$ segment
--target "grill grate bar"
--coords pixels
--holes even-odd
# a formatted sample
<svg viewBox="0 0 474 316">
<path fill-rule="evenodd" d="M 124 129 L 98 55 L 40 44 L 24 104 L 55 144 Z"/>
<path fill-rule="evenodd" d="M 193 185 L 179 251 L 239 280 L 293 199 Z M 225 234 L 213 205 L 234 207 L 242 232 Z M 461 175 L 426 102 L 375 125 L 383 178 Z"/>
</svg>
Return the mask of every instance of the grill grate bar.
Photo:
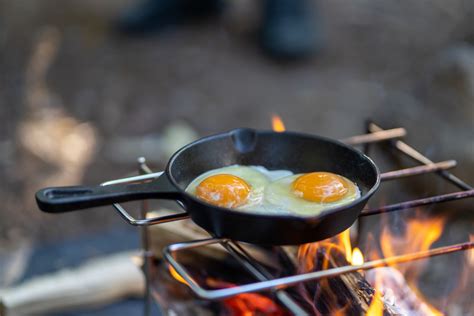
<svg viewBox="0 0 474 316">
<path fill-rule="evenodd" d="M 381 176 L 381 181 L 386 181 L 398 179 L 406 177 L 414 176 L 448 169 L 453 168 L 458 164 L 455 160 L 447 160 L 449 161 L 444 161 L 427 165 L 423 165 L 394 171 L 382 173 Z"/>
<path fill-rule="evenodd" d="M 473 190 L 463 191 L 446 194 L 425 198 L 394 204 L 389 205 L 380 207 L 381 208 L 366 210 L 361 212 L 360 217 L 373 215 L 390 212 L 408 209 L 416 207 L 434 204 L 456 200 L 474 197 L 474 188 Z"/>
<path fill-rule="evenodd" d="M 401 152 L 416 161 L 426 165 L 430 165 L 434 163 L 430 159 L 423 155 L 415 149 L 404 142 L 400 140 L 393 141 L 391 144 Z M 437 173 L 444 178 L 463 190 L 470 190 L 474 188 L 449 172 L 445 170 L 441 170 L 437 172 Z M 368 123 L 368 130 L 371 132 L 379 132 L 384 130 L 381 127 L 372 122 Z"/>
<path fill-rule="evenodd" d="M 174 255 L 177 251 L 187 249 L 229 241 L 226 239 L 220 239 L 212 238 L 210 239 L 178 243 L 166 247 L 163 251 L 165 258 L 186 281 L 192 290 L 201 298 L 212 300 L 217 300 L 226 298 L 245 293 L 262 291 L 267 290 L 280 290 L 297 284 L 303 282 L 336 276 L 361 270 L 366 270 L 419 260 L 466 250 L 474 249 L 474 242 L 466 242 L 413 253 L 365 262 L 361 265 L 350 265 L 302 274 L 298 274 L 290 276 L 227 288 L 215 290 L 207 290 L 198 285 L 187 272 L 185 268 L 175 260 Z"/>
<path fill-rule="evenodd" d="M 406 130 L 403 128 L 396 128 L 388 130 L 381 130 L 376 132 L 370 133 L 354 136 L 339 140 L 342 142 L 352 146 L 372 143 L 384 141 L 404 137 L 406 134 Z"/>
</svg>

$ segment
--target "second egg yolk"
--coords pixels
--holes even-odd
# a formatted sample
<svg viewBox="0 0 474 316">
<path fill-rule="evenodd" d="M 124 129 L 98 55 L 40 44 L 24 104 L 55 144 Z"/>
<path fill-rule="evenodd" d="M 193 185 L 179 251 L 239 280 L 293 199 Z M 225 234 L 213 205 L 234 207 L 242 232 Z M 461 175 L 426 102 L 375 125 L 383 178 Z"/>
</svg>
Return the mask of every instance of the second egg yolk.
<svg viewBox="0 0 474 316">
<path fill-rule="evenodd" d="M 242 179 L 236 176 L 228 174 L 217 174 L 209 177 L 203 180 L 196 188 L 196 195 L 200 198 L 211 204 L 228 208 L 234 208 L 244 204 L 246 201 L 250 192 L 250 186 Z"/>
<path fill-rule="evenodd" d="M 294 193 L 306 200 L 313 202 L 326 202 L 326 203 L 338 201 L 348 192 L 348 184 L 343 178 L 335 174 L 327 172 L 313 172 L 302 175 L 295 180 L 294 179 L 293 186 Z"/>
</svg>

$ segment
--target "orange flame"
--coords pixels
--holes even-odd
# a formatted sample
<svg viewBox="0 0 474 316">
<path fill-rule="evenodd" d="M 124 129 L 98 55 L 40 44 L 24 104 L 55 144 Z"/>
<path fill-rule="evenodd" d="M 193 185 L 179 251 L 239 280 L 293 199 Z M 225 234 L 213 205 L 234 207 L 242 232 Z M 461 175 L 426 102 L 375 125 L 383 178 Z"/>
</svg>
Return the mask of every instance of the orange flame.
<svg viewBox="0 0 474 316">
<path fill-rule="evenodd" d="M 404 234 L 392 234 L 387 221 L 381 230 L 380 240 L 371 246 L 371 236 L 368 235 L 367 256 L 370 260 L 429 250 L 433 243 L 439 239 L 443 231 L 445 219 L 440 217 L 430 218 L 423 218 L 419 216 L 412 219 L 407 219 Z M 320 242 L 302 245 L 298 250 L 298 256 L 300 273 L 311 271 L 318 269 L 324 270 L 333 267 L 330 265 L 339 261 L 330 259 L 336 255 L 344 256 L 351 265 L 360 265 L 366 262 L 362 250 L 356 247 L 352 248 L 349 229 L 334 237 Z M 403 283 L 410 291 L 413 301 L 403 296 L 405 292 L 400 292 L 400 300 L 408 300 L 406 304 L 417 304 L 431 315 L 441 315 L 443 314 L 427 302 L 417 287 L 417 282 L 422 269 L 426 262 L 417 261 L 399 266 L 394 264 L 391 268 L 399 270 Z M 374 287 L 376 291 L 367 312 L 368 316 L 376 316 L 383 315 L 384 307 L 383 294 L 390 279 L 390 275 L 385 275 L 389 269 L 374 269 L 375 282 Z M 344 316 L 344 311 L 334 301 L 333 311 Z M 326 288 L 327 284 L 326 279 L 322 279 L 319 284 L 319 288 Z M 468 261 L 474 260 L 474 255 L 469 255 Z M 314 300 L 310 297 L 305 297 L 305 300 Z M 374 249 L 382 249 L 381 254 Z M 313 296 L 317 299 L 318 292 Z M 469 238 L 474 241 L 474 235 Z"/>
<path fill-rule="evenodd" d="M 467 255 L 468 261 L 470 266 L 474 266 L 474 249 L 472 249 L 467 251 Z M 469 236 L 469 238 L 470 242 L 474 242 L 474 234 L 473 234 Z"/>
<path fill-rule="evenodd" d="M 380 291 L 376 289 L 375 293 L 373 297 L 370 305 L 366 313 L 366 316 L 383 316 L 383 303 Z"/>
<path fill-rule="evenodd" d="M 352 248 L 352 246 L 350 238 L 350 229 L 348 229 L 337 235 L 337 241 L 336 243 L 342 247 L 347 261 L 353 265 L 360 265 L 364 263 L 364 257 L 361 251 L 358 247 Z"/>
<path fill-rule="evenodd" d="M 170 265 L 168 267 L 169 272 L 172 276 L 175 279 L 181 283 L 188 285 L 187 281 L 182 278 L 174 268 Z"/>
<path fill-rule="evenodd" d="M 364 263 L 364 256 L 359 248 L 352 248 L 350 237 L 350 230 L 348 229 L 329 239 L 313 243 L 301 245 L 298 249 L 297 255 L 299 264 L 299 273 L 304 273 L 317 270 L 324 270 L 336 267 L 338 263 L 344 262 L 344 257 L 349 264 L 358 265 Z M 299 292 L 303 299 L 310 304 L 314 304 L 322 293 L 329 293 L 333 292 L 328 278 L 319 280 L 316 289 L 312 291 L 304 287 L 300 287 Z M 327 302 L 331 310 L 331 315 L 340 316 L 349 315 L 350 302 L 344 306 L 339 305 L 342 303 L 338 300 L 338 292 L 328 296 L 335 299 Z M 314 313 L 318 314 L 316 309 Z M 336 257 L 341 259 L 335 259 Z"/>
<path fill-rule="evenodd" d="M 353 265 L 362 265 L 364 262 L 364 257 L 361 251 L 358 247 L 355 247 L 353 250 L 352 254 L 351 263 Z"/>
<path fill-rule="evenodd" d="M 347 229 L 341 233 L 337 236 L 339 241 L 339 244 L 342 244 L 346 258 L 347 261 L 351 263 L 352 261 L 352 248 L 350 238 L 350 229 Z"/>
<path fill-rule="evenodd" d="M 444 225 L 445 219 L 440 217 L 426 219 L 418 218 L 411 219 L 407 221 L 405 232 L 402 236 L 397 236 L 391 233 L 389 227 L 385 226 L 382 231 L 380 243 L 382 251 L 384 257 L 390 257 L 415 252 L 428 250 L 434 242 L 438 240 L 442 233 Z M 419 274 L 413 270 L 415 270 L 420 270 L 420 266 L 427 262 L 420 261 L 409 265 L 398 266 L 394 266 L 403 272 L 411 272 L 407 270 L 412 270 L 414 274 L 412 279 Z"/>
<path fill-rule="evenodd" d="M 443 231 L 445 219 L 440 217 L 426 218 L 417 217 L 407 220 L 404 233 L 400 235 L 393 234 L 390 230 L 388 224 L 383 227 L 380 238 L 380 246 L 383 257 L 390 257 L 410 253 L 429 250 L 432 244 L 438 240 Z M 391 267 L 400 271 L 403 275 L 410 289 L 431 315 L 442 315 L 444 314 L 428 303 L 422 294 L 417 285 L 422 268 L 426 265 L 427 261 L 416 261 L 409 264 L 399 265 L 391 265 Z M 375 288 L 380 290 L 381 279 L 384 279 L 383 272 L 388 270 L 374 269 L 376 281 Z M 369 253 L 372 260 L 381 257 L 374 251 Z M 373 315 L 381 315 L 374 306 L 375 311 Z"/>
<path fill-rule="evenodd" d="M 284 124 L 282 120 L 278 115 L 274 114 L 273 116 L 272 114 L 272 127 L 273 131 L 278 132 L 284 132 L 286 129 Z"/>
<path fill-rule="evenodd" d="M 305 244 L 299 247 L 298 252 L 298 257 L 303 271 L 310 271 L 314 269 L 315 265 L 315 258 L 318 250 L 324 250 L 329 256 L 332 251 L 336 251 L 345 256 L 347 262 L 353 265 L 360 265 L 364 263 L 364 257 L 361 250 L 356 247 L 353 249 L 351 244 L 350 235 L 350 229 L 348 229 L 334 237 L 320 242 Z M 323 270 L 329 268 L 329 263 L 326 259 L 322 265 Z"/>
<path fill-rule="evenodd" d="M 375 292 L 372 298 L 372 300 L 366 313 L 366 316 L 383 316 L 383 312 L 384 306 L 382 299 L 382 296 L 380 288 L 381 288 L 380 284 L 381 282 L 379 273 L 376 274 L 375 287 Z"/>
</svg>

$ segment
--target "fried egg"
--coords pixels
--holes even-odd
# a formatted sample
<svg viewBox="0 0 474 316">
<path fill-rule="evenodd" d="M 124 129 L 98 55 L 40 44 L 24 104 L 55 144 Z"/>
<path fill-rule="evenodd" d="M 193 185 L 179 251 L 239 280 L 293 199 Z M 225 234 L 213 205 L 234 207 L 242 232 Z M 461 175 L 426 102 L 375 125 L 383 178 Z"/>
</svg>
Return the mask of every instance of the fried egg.
<svg viewBox="0 0 474 316">
<path fill-rule="evenodd" d="M 211 204 L 228 208 L 257 208 L 262 203 L 264 191 L 270 180 L 267 176 L 256 168 L 249 166 L 233 165 L 231 166 L 211 170 L 201 175 L 192 181 L 186 189 L 187 192 Z"/>
<path fill-rule="evenodd" d="M 274 207 L 285 210 L 298 215 L 307 216 L 313 216 L 329 209 L 348 204 L 360 197 L 360 192 L 356 184 L 344 177 L 330 172 L 311 172 L 313 173 L 299 174 L 284 177 L 272 182 L 266 187 L 264 194 L 265 197 L 263 203 L 267 208 Z"/>
<path fill-rule="evenodd" d="M 287 170 L 268 170 L 261 166 L 250 166 L 235 165 L 211 170 L 199 176 L 190 183 L 186 189 L 187 192 L 213 205 L 245 211 L 267 214 L 294 214 L 304 216 L 314 216 L 325 210 L 347 204 L 360 197 L 360 192 L 355 183 L 342 176 L 327 172 L 315 172 L 304 174 L 295 174 Z"/>
</svg>

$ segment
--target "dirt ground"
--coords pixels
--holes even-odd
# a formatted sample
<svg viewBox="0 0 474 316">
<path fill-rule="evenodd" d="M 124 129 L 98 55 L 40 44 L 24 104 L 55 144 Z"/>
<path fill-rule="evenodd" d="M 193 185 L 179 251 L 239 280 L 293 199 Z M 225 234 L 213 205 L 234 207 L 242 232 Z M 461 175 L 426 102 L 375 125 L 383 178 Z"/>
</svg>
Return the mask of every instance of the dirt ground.
<svg viewBox="0 0 474 316">
<path fill-rule="evenodd" d="M 44 242 L 101 230 L 105 227 L 126 225 L 109 209 L 55 216 L 39 213 L 32 197 L 38 188 L 49 185 L 93 184 L 135 173 L 137 157 L 144 155 L 155 169 L 163 167 L 168 154 L 158 145 L 160 137 L 172 126 L 184 126 L 188 132 L 183 138 L 215 133 L 237 127 L 270 128 L 270 114 L 279 113 L 289 129 L 340 138 L 364 132 L 364 123 L 369 117 L 385 127 L 407 127 L 408 141 L 434 160 L 457 159 L 459 168 L 453 172 L 474 184 L 474 26 L 474 2 L 466 0 L 398 1 L 365 1 L 323 0 L 316 2 L 326 43 L 321 53 L 306 61 L 283 64 L 264 58 L 255 42 L 259 7 L 250 1 L 229 2 L 223 17 L 195 25 L 188 25 L 147 37 L 127 38 L 114 32 L 113 21 L 122 10 L 135 2 L 131 0 L 77 1 L 0 1 L 0 196 L 3 202 L 0 212 L 0 248 L 8 252 L 29 241 Z M 439 185 L 424 184 L 416 189 L 419 193 L 437 192 Z M 460 225 L 472 230 L 472 216 Z M 394 193 L 405 190 L 394 186 Z M 461 208 L 473 209 L 471 203 Z"/>
</svg>

